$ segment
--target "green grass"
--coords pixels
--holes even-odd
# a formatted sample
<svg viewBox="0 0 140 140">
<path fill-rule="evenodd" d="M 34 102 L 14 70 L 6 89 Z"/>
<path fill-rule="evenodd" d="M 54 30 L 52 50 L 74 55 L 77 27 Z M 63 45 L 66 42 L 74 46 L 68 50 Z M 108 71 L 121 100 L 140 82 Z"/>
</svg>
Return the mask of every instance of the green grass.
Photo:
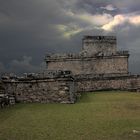
<svg viewBox="0 0 140 140">
<path fill-rule="evenodd" d="M 140 93 L 120 92 L 113 91 L 111 92 L 100 92 L 90 93 L 82 95 L 81 99 L 75 104 L 18 104 L 12 107 L 7 108 L 3 109 L 0 109 L 0 140 L 140 140 L 140 133 L 133 133 L 133 129 L 134 130 L 140 131 Z"/>
</svg>

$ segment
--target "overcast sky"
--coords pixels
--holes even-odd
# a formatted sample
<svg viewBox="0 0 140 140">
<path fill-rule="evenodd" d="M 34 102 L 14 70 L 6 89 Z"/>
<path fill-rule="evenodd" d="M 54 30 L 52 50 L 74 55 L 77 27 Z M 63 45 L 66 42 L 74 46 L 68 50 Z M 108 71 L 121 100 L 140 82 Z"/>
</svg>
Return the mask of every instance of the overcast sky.
<svg viewBox="0 0 140 140">
<path fill-rule="evenodd" d="M 28 72 L 36 72 L 41 70 L 44 66 L 43 60 L 46 53 L 69 52 L 77 52 L 81 50 L 82 44 L 81 42 L 83 35 L 116 35 L 118 40 L 118 49 L 129 50 L 131 55 L 129 59 L 130 65 L 130 72 L 135 73 L 140 73 L 140 0 L 0 0 L 0 72 L 13 72 L 17 73 Z"/>
</svg>

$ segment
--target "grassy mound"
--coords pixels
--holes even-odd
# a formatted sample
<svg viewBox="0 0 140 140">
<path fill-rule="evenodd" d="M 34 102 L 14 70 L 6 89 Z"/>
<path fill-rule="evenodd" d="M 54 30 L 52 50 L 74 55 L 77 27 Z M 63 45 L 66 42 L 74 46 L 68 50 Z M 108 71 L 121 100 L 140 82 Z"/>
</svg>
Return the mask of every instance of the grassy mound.
<svg viewBox="0 0 140 140">
<path fill-rule="evenodd" d="M 80 100 L 75 104 L 18 104 L 13 107 L 6 108 L 4 109 L 0 109 L 0 140 L 72 140 L 132 140 L 140 140 L 140 93 L 120 92 L 113 91 L 115 92 L 97 92 L 93 93 L 83 94 Z"/>
</svg>

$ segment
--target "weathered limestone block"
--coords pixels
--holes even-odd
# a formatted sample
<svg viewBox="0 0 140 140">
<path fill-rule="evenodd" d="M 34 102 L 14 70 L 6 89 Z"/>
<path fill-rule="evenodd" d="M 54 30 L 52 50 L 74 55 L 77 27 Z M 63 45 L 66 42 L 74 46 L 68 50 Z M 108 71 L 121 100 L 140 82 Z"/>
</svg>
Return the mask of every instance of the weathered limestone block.
<svg viewBox="0 0 140 140">
<path fill-rule="evenodd" d="M 7 92 L 14 93 L 18 102 L 35 102 L 48 103 L 59 102 L 59 103 L 63 102 L 74 103 L 76 99 L 74 88 L 71 88 L 72 83 L 74 82 L 72 78 L 71 77 L 67 78 L 69 77 L 65 78 L 61 78 L 47 79 L 40 80 L 42 79 L 35 80 L 19 81 L 13 82 L 5 81 L 6 91 Z"/>
<path fill-rule="evenodd" d="M 85 36 L 83 39 L 83 51 L 87 52 L 90 55 L 94 55 L 101 52 L 104 52 L 104 54 L 109 54 L 107 53 L 113 54 L 111 53 L 115 54 L 117 49 L 116 43 L 117 41 L 116 42 L 116 37 L 114 36 Z"/>
<path fill-rule="evenodd" d="M 109 77 L 103 77 L 101 78 L 97 77 L 99 78 L 92 77 L 91 79 L 82 77 L 83 78 L 76 79 L 77 87 L 77 92 L 93 91 L 104 90 L 121 90 L 130 91 L 128 90 L 133 91 L 139 91 L 140 87 L 140 76 L 128 75 L 130 76 Z"/>
</svg>

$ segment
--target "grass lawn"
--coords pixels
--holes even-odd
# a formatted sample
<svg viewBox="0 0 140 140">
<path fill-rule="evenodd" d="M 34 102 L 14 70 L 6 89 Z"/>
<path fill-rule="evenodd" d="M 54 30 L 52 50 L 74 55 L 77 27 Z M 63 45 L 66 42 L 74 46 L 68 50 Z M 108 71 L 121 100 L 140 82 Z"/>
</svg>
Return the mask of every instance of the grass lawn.
<svg viewBox="0 0 140 140">
<path fill-rule="evenodd" d="M 15 106 L 3 109 L 0 109 L 0 140 L 140 140 L 140 93 L 120 92 L 113 91 L 111 92 L 100 92 L 90 93 L 82 95 L 81 99 L 75 104 L 16 104 Z"/>
</svg>

